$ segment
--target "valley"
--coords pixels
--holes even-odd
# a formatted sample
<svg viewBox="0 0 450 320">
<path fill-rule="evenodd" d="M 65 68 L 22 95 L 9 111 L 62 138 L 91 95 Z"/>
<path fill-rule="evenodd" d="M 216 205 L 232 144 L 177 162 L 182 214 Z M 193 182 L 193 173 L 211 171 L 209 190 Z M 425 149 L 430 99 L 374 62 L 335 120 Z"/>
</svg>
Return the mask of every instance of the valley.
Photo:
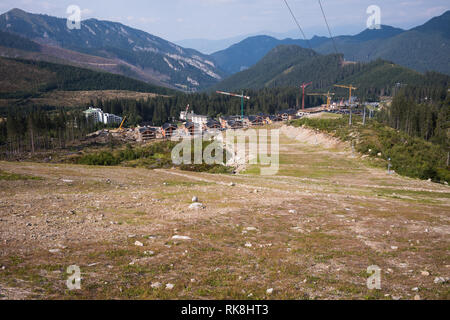
<svg viewBox="0 0 450 320">
<path fill-rule="evenodd" d="M 213 300 L 242 300 L 251 305 L 286 300 L 449 300 L 450 260 L 448 256 L 450 228 L 450 11 L 448 5 L 394 4 L 383 6 L 383 23 L 365 29 L 366 8 L 355 16 L 361 5 L 334 1 L 290 7 L 287 0 L 275 4 L 228 1 L 156 2 L 126 3 L 108 2 L 108 11 L 98 2 L 66 8 L 62 1 L 24 1 L 20 10 L 7 0 L 0 11 L 0 300 L 157 300 L 212 302 L 210 310 L 192 302 L 184 305 L 181 314 L 220 312 Z M 281 29 L 292 28 L 292 17 L 303 39 L 281 38 Z M 71 9 L 80 10 L 79 28 L 69 28 L 70 18 L 63 14 Z M 306 36 L 303 30 L 318 30 L 316 24 L 327 28 L 329 36 Z M 335 30 L 344 30 L 348 22 L 355 34 L 333 36 Z M 220 34 L 249 34 L 220 40 Z M 253 30 L 267 30 L 273 37 Z M 200 40 L 211 35 L 212 41 Z"/>
</svg>

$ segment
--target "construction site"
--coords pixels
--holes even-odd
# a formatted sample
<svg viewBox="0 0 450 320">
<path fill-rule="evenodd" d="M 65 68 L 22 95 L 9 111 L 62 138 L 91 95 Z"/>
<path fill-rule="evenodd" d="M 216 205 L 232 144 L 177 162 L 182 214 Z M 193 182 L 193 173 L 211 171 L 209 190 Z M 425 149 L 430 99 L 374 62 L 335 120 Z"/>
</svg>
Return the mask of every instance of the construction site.
<svg viewBox="0 0 450 320">
<path fill-rule="evenodd" d="M 207 134 L 213 134 L 221 131 L 243 129 L 274 124 L 281 122 L 285 122 L 316 114 L 325 113 L 350 114 L 350 125 L 352 115 L 362 115 L 365 121 L 366 116 L 372 119 L 374 112 L 379 108 L 380 103 L 359 103 L 353 93 L 357 88 L 351 85 L 335 85 L 335 87 L 344 88 L 349 90 L 348 100 L 341 99 L 338 103 L 332 100 L 336 93 L 306 93 L 305 89 L 313 83 L 304 83 L 300 86 L 301 92 L 302 105 L 279 111 L 270 115 L 261 113 L 253 115 L 244 115 L 244 102 L 251 99 L 243 94 L 239 94 L 217 91 L 218 94 L 240 98 L 241 102 L 241 115 L 220 116 L 216 118 L 196 114 L 188 104 L 185 111 L 181 111 L 177 122 L 165 123 L 161 126 L 138 126 L 134 128 L 126 128 L 126 117 L 122 118 L 114 115 L 104 114 L 102 110 L 91 107 L 85 112 L 87 118 L 93 119 L 94 123 L 101 122 L 105 124 L 120 124 L 119 129 L 103 129 L 89 135 L 90 138 L 98 138 L 105 141 L 110 134 L 117 139 L 126 142 L 136 142 L 141 143 L 155 140 L 177 138 Z M 305 108 L 305 96 L 315 96 L 324 98 L 327 103 L 311 108 Z"/>
</svg>

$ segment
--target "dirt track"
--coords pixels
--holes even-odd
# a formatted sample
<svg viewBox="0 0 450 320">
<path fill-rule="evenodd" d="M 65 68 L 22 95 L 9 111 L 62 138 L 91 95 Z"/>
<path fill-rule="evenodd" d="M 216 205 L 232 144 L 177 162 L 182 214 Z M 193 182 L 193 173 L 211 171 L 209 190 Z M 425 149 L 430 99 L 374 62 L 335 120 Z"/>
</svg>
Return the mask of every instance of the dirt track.
<svg viewBox="0 0 450 320">
<path fill-rule="evenodd" d="M 256 167 L 248 167 L 248 174 L 234 175 L 214 175 L 173 170 L 151 170 L 115 167 L 96 167 L 26 163 L 0 163 L 0 170 L 43 178 L 39 180 L 0 181 L 0 295 L 4 298 L 117 298 L 150 299 L 166 298 L 185 299 L 227 298 L 234 299 L 328 299 L 332 298 L 423 299 L 449 298 L 448 282 L 450 264 L 448 252 L 450 228 L 450 188 L 446 186 L 387 174 L 385 170 L 370 167 L 367 161 L 356 156 L 343 144 L 296 129 L 282 130 L 280 153 L 281 166 L 278 176 L 259 176 Z M 81 291 L 69 291 L 65 286 L 68 265 L 79 265 L 82 272 Z M 375 264 L 382 269 L 381 290 L 369 290 L 366 286 L 366 268 Z M 202 210 L 188 210 L 194 194 L 207 207 Z M 172 240 L 173 235 L 188 236 L 192 240 Z M 168 282 L 175 285 L 171 291 L 164 288 Z M 265 292 L 270 288 L 275 289 L 271 295 Z"/>
</svg>

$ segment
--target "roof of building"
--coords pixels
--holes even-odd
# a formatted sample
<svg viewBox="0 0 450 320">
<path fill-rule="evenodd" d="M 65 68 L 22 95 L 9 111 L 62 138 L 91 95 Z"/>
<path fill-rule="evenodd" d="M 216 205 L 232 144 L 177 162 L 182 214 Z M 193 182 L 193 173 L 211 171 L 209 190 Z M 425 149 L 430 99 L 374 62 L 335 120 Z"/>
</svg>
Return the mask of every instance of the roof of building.
<svg viewBox="0 0 450 320">
<path fill-rule="evenodd" d="M 168 123 L 164 123 L 166 124 L 163 124 L 162 129 L 166 130 L 167 129 L 172 128 L 177 129 L 177 126 L 173 124 Z"/>
<path fill-rule="evenodd" d="M 258 121 L 262 121 L 262 120 L 261 116 L 248 116 L 248 120 L 252 122 Z"/>
<path fill-rule="evenodd" d="M 184 124 L 185 128 L 191 128 L 197 126 L 193 123 L 191 122 L 187 122 Z"/>
<path fill-rule="evenodd" d="M 140 133 L 146 132 L 147 131 L 151 131 L 156 132 L 157 130 L 156 128 L 150 127 L 141 127 L 137 128 Z"/>
</svg>

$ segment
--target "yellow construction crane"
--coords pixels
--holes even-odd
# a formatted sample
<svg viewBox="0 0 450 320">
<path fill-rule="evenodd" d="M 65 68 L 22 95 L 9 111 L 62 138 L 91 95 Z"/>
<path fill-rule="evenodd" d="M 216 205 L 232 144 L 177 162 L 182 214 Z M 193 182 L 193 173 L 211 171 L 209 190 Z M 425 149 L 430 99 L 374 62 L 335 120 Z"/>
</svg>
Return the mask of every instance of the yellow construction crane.
<svg viewBox="0 0 450 320">
<path fill-rule="evenodd" d="M 331 97 L 335 95 L 335 93 L 330 93 L 328 90 L 328 93 L 312 93 L 307 95 L 310 96 L 323 96 L 327 98 L 327 109 L 329 109 L 331 102 Z"/>
<path fill-rule="evenodd" d="M 125 122 L 127 117 L 125 116 L 122 121 L 120 126 L 118 130 L 121 131 L 123 130 L 123 126 Z"/>
<path fill-rule="evenodd" d="M 344 88 L 349 89 L 349 105 L 351 104 L 352 92 L 352 90 L 357 90 L 358 88 L 352 86 L 354 85 L 333 85 L 336 87 Z"/>
<path fill-rule="evenodd" d="M 119 128 L 117 129 L 111 130 L 112 133 L 117 133 L 122 132 L 124 131 L 123 126 L 125 122 L 127 117 L 125 116 L 122 121 Z"/>
</svg>

